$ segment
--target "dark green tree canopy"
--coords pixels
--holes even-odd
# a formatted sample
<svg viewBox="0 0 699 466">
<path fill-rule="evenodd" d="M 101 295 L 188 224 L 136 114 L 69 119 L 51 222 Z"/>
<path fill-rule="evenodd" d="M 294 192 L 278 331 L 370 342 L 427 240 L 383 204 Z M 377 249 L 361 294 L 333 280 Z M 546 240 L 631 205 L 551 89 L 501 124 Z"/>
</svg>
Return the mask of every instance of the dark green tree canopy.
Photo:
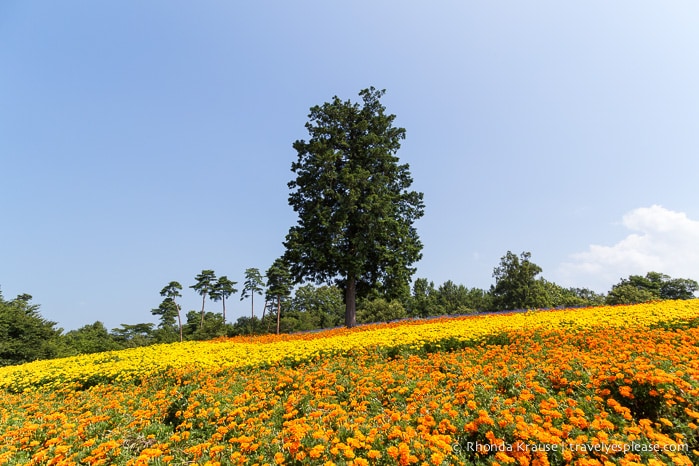
<svg viewBox="0 0 699 466">
<path fill-rule="evenodd" d="M 214 302 L 221 300 L 222 302 L 222 314 L 224 325 L 226 322 L 226 308 L 225 306 L 226 300 L 229 296 L 238 292 L 235 286 L 238 282 L 230 280 L 227 276 L 221 276 L 213 285 L 210 291 L 210 297 Z"/>
<path fill-rule="evenodd" d="M 170 298 L 174 300 L 176 298 L 182 296 L 180 292 L 182 289 L 182 285 L 176 281 L 172 281 L 162 289 L 160 293 L 161 296 Z"/>
<path fill-rule="evenodd" d="M 127 348 L 145 346 L 152 344 L 152 337 L 154 324 L 150 323 L 139 323 L 137 324 L 121 324 L 121 327 L 112 329 L 111 334 L 118 343 Z"/>
<path fill-rule="evenodd" d="M 550 302 L 542 281 L 535 279 L 542 271 L 541 267 L 532 262 L 530 252 L 522 252 L 519 257 L 510 251 L 507 251 L 506 255 L 502 257 L 499 265 L 494 269 L 493 276 L 497 282 L 491 289 L 494 310 L 522 309 L 542 308 L 550 306 Z"/>
<path fill-rule="evenodd" d="M 607 295 L 605 300 L 606 304 L 614 305 L 623 304 L 633 304 L 653 301 L 659 298 L 651 291 L 645 288 L 640 288 L 628 283 L 621 283 L 614 286 Z"/>
<path fill-rule="evenodd" d="M 209 293 L 213 287 L 216 279 L 215 272 L 212 270 L 202 270 L 202 272 L 195 277 L 196 283 L 189 287 L 195 290 L 199 294 L 205 297 Z M 164 291 L 169 287 L 167 287 L 162 291 Z"/>
<path fill-rule="evenodd" d="M 297 289 L 289 304 L 289 316 L 297 316 L 298 320 L 304 323 L 302 326 L 289 329 L 289 331 L 294 330 L 309 330 L 315 328 L 331 328 L 341 325 L 342 321 L 344 307 L 343 302 L 342 292 L 337 286 L 321 286 L 317 287 L 311 284 L 305 284 Z"/>
<path fill-rule="evenodd" d="M 291 167 L 297 178 L 290 182 L 289 203 L 298 214 L 298 224 L 290 229 L 285 241 L 286 259 L 296 280 L 310 279 L 320 283 L 336 283 L 345 289 L 346 325 L 355 325 L 356 297 L 366 295 L 370 289 L 378 290 L 387 298 L 409 295 L 409 282 L 414 270 L 411 265 L 420 259 L 422 246 L 413 223 L 424 214 L 423 194 L 410 190 L 412 181 L 408 164 L 400 164 L 396 154 L 405 135 L 405 129 L 392 126 L 396 116 L 387 114 L 380 100 L 384 93 L 372 87 L 360 92 L 363 104 L 341 101 L 336 95 L 330 103 L 312 107 L 306 127 L 310 137 L 308 141 L 298 140 L 293 145 L 299 159 Z"/>
<path fill-rule="evenodd" d="M 160 316 L 160 321 L 159 328 L 175 328 L 178 315 L 178 306 L 172 297 L 166 297 L 161 303 L 158 308 L 151 309 L 151 314 L 154 315 Z"/>
<path fill-rule="evenodd" d="M 166 298 L 157 309 L 150 311 L 155 315 L 161 315 L 161 328 L 169 329 L 170 323 L 169 316 L 174 313 L 177 318 L 179 333 L 179 338 L 181 342 L 183 339 L 183 329 L 180 311 L 180 306 L 176 303 L 175 298 L 181 297 L 182 285 L 176 281 L 172 281 L 161 290 L 160 295 Z M 165 303 L 169 300 L 172 303 Z"/>
<path fill-rule="evenodd" d="M 274 312 L 276 316 L 276 333 L 279 334 L 281 330 L 281 322 L 282 302 L 287 301 L 292 289 L 293 283 L 288 265 L 283 258 L 277 258 L 266 272 L 267 282 L 266 296 L 265 300 L 270 303 L 270 313 Z"/>
<path fill-rule="evenodd" d="M 213 285 L 212 289 L 210 291 L 210 298 L 214 301 L 225 300 L 231 295 L 239 291 L 234 287 L 238 282 L 230 280 L 227 276 L 221 276 Z"/>
<path fill-rule="evenodd" d="M 206 297 L 211 291 L 214 285 L 216 279 L 215 272 L 212 270 L 205 269 L 199 274 L 195 277 L 196 283 L 189 287 L 196 291 L 202 296 L 202 300 L 201 319 L 200 326 L 203 326 L 204 322 L 205 306 Z"/>
<path fill-rule="evenodd" d="M 270 299 L 278 297 L 285 298 L 291 294 L 292 282 L 291 275 L 289 271 L 289 267 L 286 263 L 283 258 L 277 258 L 266 272 L 267 282 L 267 298 Z"/>
<path fill-rule="evenodd" d="M 682 278 L 673 278 L 665 274 L 651 271 L 644 276 L 638 275 L 631 275 L 626 279 L 622 279 L 618 284 L 614 285 L 608 294 L 606 300 L 607 304 L 630 304 L 655 300 L 678 299 L 690 299 L 695 298 L 695 292 L 699 290 L 699 285 L 695 280 Z"/>
<path fill-rule="evenodd" d="M 40 359 L 48 359 L 59 355 L 59 340 L 63 330 L 55 328 L 56 323 L 45 319 L 41 316 L 38 305 L 30 303 L 32 296 L 28 294 L 22 294 L 9 301 L 5 301 L 0 292 L 0 366 L 19 364 Z"/>
<path fill-rule="evenodd" d="M 67 346 L 72 350 L 71 352 L 75 354 L 88 354 L 121 349 L 122 348 L 109 333 L 107 329 L 102 322 L 97 321 L 92 324 L 84 326 L 76 330 L 71 330 L 64 335 Z"/>
<path fill-rule="evenodd" d="M 249 297 L 251 298 L 251 318 L 254 318 L 254 294 L 262 295 L 264 290 L 265 284 L 264 280 L 258 268 L 249 268 L 245 270 L 245 280 L 243 288 L 241 292 L 241 301 Z"/>
<path fill-rule="evenodd" d="M 438 303 L 437 291 L 433 283 L 426 278 L 417 278 L 414 282 L 409 308 L 409 315 L 416 317 L 425 317 L 435 315 L 442 313 L 441 308 Z"/>
</svg>

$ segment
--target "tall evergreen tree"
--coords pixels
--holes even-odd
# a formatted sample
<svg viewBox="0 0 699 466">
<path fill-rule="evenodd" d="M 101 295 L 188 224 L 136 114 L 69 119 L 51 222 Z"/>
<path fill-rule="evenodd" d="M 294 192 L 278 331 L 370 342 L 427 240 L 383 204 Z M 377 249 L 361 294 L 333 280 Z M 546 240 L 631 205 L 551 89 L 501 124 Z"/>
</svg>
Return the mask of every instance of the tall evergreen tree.
<svg viewBox="0 0 699 466">
<path fill-rule="evenodd" d="M 179 317 L 179 311 L 177 303 L 172 298 L 166 297 L 157 308 L 151 309 L 151 313 L 154 315 L 160 316 L 160 323 L 153 335 L 158 342 L 171 342 L 175 340 L 174 336 L 178 334 L 177 318 Z M 182 336 L 180 332 L 179 341 L 182 341 Z"/>
<path fill-rule="evenodd" d="M 297 178 L 289 183 L 289 203 L 298 214 L 298 224 L 291 228 L 284 243 L 286 248 L 285 259 L 290 265 L 295 280 L 311 279 L 317 282 L 336 283 L 345 291 L 345 326 L 352 327 L 356 322 L 356 299 L 374 289 L 386 298 L 403 297 L 409 295 L 409 282 L 414 270 L 411 265 L 420 259 L 422 246 L 413 223 L 424 214 L 423 194 L 409 190 L 412 182 L 408 164 L 400 164 L 396 155 L 406 129 L 392 126 L 396 115 L 387 114 L 380 100 L 385 93 L 372 87 L 360 92 L 363 104 L 342 101 L 336 96 L 328 103 L 311 108 L 306 128 L 310 137 L 308 141 L 298 140 L 293 145 L 299 159 L 291 167 Z"/>
<path fill-rule="evenodd" d="M 176 281 L 172 281 L 161 290 L 160 295 L 172 301 L 172 305 L 165 304 L 165 300 L 160 306 L 157 313 L 152 311 L 155 314 L 165 315 L 170 308 L 175 311 L 177 316 L 179 331 L 179 337 L 181 342 L 183 339 L 183 329 L 181 317 L 181 308 L 174 299 L 182 296 L 180 292 L 182 289 L 182 285 Z"/>
<path fill-rule="evenodd" d="M 202 270 L 202 272 L 195 277 L 196 283 L 190 287 L 197 291 L 202 297 L 202 303 L 200 327 L 201 329 L 203 327 L 204 323 L 205 303 L 207 295 L 210 293 L 214 285 L 214 281 L 216 280 L 215 274 L 213 270 Z"/>
<path fill-rule="evenodd" d="M 251 298 L 251 317 L 254 318 L 254 294 L 262 295 L 265 284 L 258 268 L 249 268 L 245 270 L 245 280 L 243 289 L 241 293 L 241 301 L 249 297 Z"/>
<path fill-rule="evenodd" d="M 266 272 L 267 282 L 267 296 L 266 300 L 272 302 L 276 301 L 276 333 L 280 334 L 281 307 L 282 303 L 291 293 L 292 281 L 288 266 L 282 258 L 277 258 Z"/>
<path fill-rule="evenodd" d="M 238 282 L 232 281 L 225 276 L 221 276 L 213 285 L 213 287 L 210 292 L 210 298 L 214 301 L 222 300 L 222 311 L 223 323 L 225 326 L 226 320 L 226 305 L 225 307 L 226 300 L 229 296 L 238 292 L 238 291 L 234 286 Z"/>
</svg>

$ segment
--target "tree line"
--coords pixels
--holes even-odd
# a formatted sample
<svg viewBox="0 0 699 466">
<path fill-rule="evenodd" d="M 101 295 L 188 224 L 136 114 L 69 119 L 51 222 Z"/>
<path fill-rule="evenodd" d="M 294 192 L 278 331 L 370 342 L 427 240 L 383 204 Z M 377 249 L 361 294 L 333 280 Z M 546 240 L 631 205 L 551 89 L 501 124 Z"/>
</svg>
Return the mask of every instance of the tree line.
<svg viewBox="0 0 699 466">
<path fill-rule="evenodd" d="M 180 319 L 180 307 L 178 303 L 183 287 L 178 281 L 171 281 L 159 292 L 164 301 L 150 313 L 160 319 L 157 325 L 153 323 L 124 324 L 110 331 L 99 321 L 65 333 L 52 322 L 42 318 L 38 305 L 31 303 L 32 295 L 22 294 L 7 302 L 0 292 L 0 366 L 25 363 L 34 360 L 93 353 L 161 343 L 267 333 L 287 333 L 337 327 L 345 324 L 346 305 L 343 290 L 336 285 L 303 284 L 294 288 L 290 272 L 280 259 L 263 274 L 256 268 L 246 269 L 239 300 L 251 299 L 250 316 L 239 317 L 235 322 L 227 322 L 225 300 L 238 293 L 236 282 L 223 275 L 217 279 L 214 270 L 203 270 L 189 287 L 202 297 L 202 309 L 188 311 L 184 319 Z M 699 288 L 697 281 L 684 278 L 674 278 L 662 273 L 650 272 L 621 279 L 604 295 L 585 288 L 565 288 L 540 276 L 543 270 L 532 261 L 529 251 L 517 255 L 508 251 L 493 270 L 494 284 L 488 289 L 470 288 L 449 280 L 437 286 L 426 278 L 416 278 L 407 294 L 390 299 L 375 291 L 357 301 L 356 316 L 357 324 L 393 321 L 401 319 L 547 308 L 562 308 L 639 303 L 656 300 L 693 299 Z M 254 295 L 263 299 L 262 315 L 255 315 Z M 207 301 L 222 303 L 219 311 L 206 310 Z"/>
</svg>

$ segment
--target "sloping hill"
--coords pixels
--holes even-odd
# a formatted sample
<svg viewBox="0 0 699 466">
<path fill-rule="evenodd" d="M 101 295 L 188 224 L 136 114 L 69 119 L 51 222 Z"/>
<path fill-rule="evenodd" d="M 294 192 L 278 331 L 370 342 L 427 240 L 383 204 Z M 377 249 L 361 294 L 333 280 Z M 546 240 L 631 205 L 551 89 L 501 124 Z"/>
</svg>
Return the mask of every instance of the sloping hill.
<svg viewBox="0 0 699 466">
<path fill-rule="evenodd" d="M 436 464 L 654 464 L 693 464 L 699 461 L 699 329 L 699 300 L 620 306 L 406 322 L 306 334 L 181 343 L 33 363 L 0 369 L 0 464 Z"/>
</svg>

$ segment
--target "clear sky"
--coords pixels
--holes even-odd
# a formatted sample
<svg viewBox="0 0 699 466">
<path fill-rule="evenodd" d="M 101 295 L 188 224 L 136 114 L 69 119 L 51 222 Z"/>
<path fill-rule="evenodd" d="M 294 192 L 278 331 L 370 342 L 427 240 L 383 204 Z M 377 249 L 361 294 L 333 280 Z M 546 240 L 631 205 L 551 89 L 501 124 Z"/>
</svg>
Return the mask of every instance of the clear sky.
<svg viewBox="0 0 699 466">
<path fill-rule="evenodd" d="M 699 4 L 694 1 L 530 1 L 293 1 L 67 1 L 3 0 L 0 5 L 0 288 L 6 300 L 28 292 L 41 307 L 42 315 L 67 331 L 100 320 L 110 329 L 124 323 L 157 322 L 149 311 L 160 303 L 159 290 L 173 279 L 184 284 L 183 310 L 201 309 L 200 297 L 188 287 L 203 268 L 242 282 L 245 268 L 265 270 L 283 251 L 282 240 L 296 218 L 287 201 L 295 139 L 305 139 L 308 108 L 337 97 L 357 100 L 359 90 L 371 86 L 388 91 L 382 101 L 408 134 L 397 156 L 410 165 L 415 189 L 425 193 L 426 214 L 416 225 L 425 247 L 416 276 L 429 278 L 438 285 L 449 279 L 470 287 L 489 288 L 493 269 L 506 252 L 530 251 L 548 281 L 605 292 L 622 277 L 654 271 L 699 281 Z M 233 297 L 227 307 L 232 320 L 249 313 L 249 302 Z"/>
</svg>

